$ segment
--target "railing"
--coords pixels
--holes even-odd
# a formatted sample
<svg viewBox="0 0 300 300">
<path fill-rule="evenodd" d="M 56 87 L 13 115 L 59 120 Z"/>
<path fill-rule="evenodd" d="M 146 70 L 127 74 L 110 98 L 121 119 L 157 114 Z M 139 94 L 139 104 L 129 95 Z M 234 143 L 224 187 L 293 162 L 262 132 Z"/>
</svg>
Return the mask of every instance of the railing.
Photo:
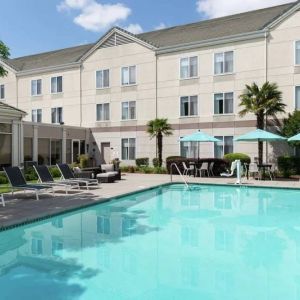
<svg viewBox="0 0 300 300">
<path fill-rule="evenodd" d="M 189 188 L 189 186 L 186 180 L 178 167 L 176 163 L 172 163 L 170 166 L 170 181 L 173 182 L 173 174 L 172 169 L 173 171 L 173 167 L 174 165 L 181 178 L 187 188 Z"/>
</svg>

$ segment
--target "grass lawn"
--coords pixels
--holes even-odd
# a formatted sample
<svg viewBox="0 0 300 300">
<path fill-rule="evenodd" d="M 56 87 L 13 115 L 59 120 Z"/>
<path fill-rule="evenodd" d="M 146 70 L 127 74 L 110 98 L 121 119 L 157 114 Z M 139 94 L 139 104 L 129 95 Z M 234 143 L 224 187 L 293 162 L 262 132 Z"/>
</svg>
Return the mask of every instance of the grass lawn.
<svg viewBox="0 0 300 300">
<path fill-rule="evenodd" d="M 6 193 L 11 191 L 11 190 L 8 184 L 4 184 L 0 185 L 0 195 L 2 193 Z"/>
</svg>

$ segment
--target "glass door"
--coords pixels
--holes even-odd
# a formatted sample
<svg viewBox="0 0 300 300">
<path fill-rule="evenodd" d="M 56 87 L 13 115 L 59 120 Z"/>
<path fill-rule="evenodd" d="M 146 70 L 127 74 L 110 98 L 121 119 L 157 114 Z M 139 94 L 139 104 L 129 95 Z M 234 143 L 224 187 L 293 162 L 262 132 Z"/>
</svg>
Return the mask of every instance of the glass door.
<svg viewBox="0 0 300 300">
<path fill-rule="evenodd" d="M 79 157 L 81 153 L 80 152 L 80 140 L 72 140 L 72 162 L 77 162 L 79 161 Z"/>
</svg>

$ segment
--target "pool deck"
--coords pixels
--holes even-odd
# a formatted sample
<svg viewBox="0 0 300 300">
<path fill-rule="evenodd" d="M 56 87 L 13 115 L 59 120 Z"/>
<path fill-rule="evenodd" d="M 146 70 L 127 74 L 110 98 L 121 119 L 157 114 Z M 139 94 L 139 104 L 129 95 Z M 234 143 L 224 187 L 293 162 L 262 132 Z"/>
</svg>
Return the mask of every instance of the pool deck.
<svg viewBox="0 0 300 300">
<path fill-rule="evenodd" d="M 57 192 L 55 197 L 45 194 L 40 196 L 40 200 L 37 201 L 34 194 L 29 192 L 18 192 L 13 195 L 9 194 L 4 195 L 6 206 L 4 207 L 0 206 L 0 230 L 9 227 L 22 224 L 54 215 L 102 202 L 107 201 L 111 198 L 138 191 L 165 184 L 170 183 L 170 175 L 136 174 L 125 174 L 120 181 L 113 183 L 101 184 L 99 189 L 82 190 L 81 194 L 75 191 L 66 196 L 63 192 Z M 256 181 L 251 179 L 243 183 L 252 186 L 261 186 L 283 188 L 300 188 L 300 181 Z M 198 178 L 188 177 L 187 180 L 190 183 L 217 184 L 235 184 L 235 178 Z M 173 182 L 182 182 L 179 176 L 173 176 Z"/>
</svg>

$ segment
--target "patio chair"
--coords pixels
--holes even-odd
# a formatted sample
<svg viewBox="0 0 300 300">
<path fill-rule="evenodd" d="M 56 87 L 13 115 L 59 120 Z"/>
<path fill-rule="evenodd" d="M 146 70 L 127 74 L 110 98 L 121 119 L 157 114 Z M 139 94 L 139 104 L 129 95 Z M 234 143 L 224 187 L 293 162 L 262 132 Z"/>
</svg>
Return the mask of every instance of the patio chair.
<svg viewBox="0 0 300 300">
<path fill-rule="evenodd" d="M 206 172 L 208 178 L 209 176 L 209 169 L 208 162 L 203 162 L 200 168 L 196 168 L 196 177 L 198 172 L 199 172 L 199 176 L 202 177 L 202 173 L 204 172 L 204 176 Z"/>
<path fill-rule="evenodd" d="M 57 164 L 57 166 L 61 173 L 64 180 L 68 180 L 70 182 L 76 182 L 80 184 L 78 185 L 84 185 L 88 190 L 90 186 L 99 186 L 98 180 L 97 179 L 79 178 L 74 176 L 74 174 L 70 168 L 67 164 Z"/>
<path fill-rule="evenodd" d="M 54 197 L 54 190 L 52 186 L 44 184 L 28 184 L 25 179 L 19 167 L 4 167 L 4 171 L 8 179 L 11 186 L 12 192 L 13 194 L 15 189 L 20 190 L 26 191 L 27 190 L 34 191 L 36 195 L 36 200 L 39 200 L 39 194 L 42 192 L 48 192 L 50 189 Z"/>
<path fill-rule="evenodd" d="M 66 194 L 68 194 L 68 190 L 69 190 L 73 188 L 80 189 L 79 183 L 66 180 L 63 180 L 55 181 L 50 172 L 47 166 L 44 165 L 36 166 L 35 165 L 33 166 L 38 176 L 40 183 L 44 183 L 53 186 L 57 186 L 64 187 L 65 189 Z"/>
<path fill-rule="evenodd" d="M 261 174 L 259 169 L 257 163 L 250 163 L 249 166 L 249 172 L 248 170 L 250 177 L 252 173 L 253 178 L 255 178 L 255 174 L 259 175 L 258 176 L 259 181 L 261 178 Z"/>
<path fill-rule="evenodd" d="M 194 171 L 193 167 L 187 167 L 187 166 L 185 162 L 182 162 L 183 167 L 184 169 L 183 174 L 184 176 L 191 175 L 192 175 L 193 170 Z"/>
<path fill-rule="evenodd" d="M 229 171 L 226 173 L 221 173 L 220 176 L 223 177 L 230 177 L 234 176 L 236 167 L 237 167 L 237 161 L 233 161 L 231 164 L 230 170 L 230 174 Z"/>
</svg>

